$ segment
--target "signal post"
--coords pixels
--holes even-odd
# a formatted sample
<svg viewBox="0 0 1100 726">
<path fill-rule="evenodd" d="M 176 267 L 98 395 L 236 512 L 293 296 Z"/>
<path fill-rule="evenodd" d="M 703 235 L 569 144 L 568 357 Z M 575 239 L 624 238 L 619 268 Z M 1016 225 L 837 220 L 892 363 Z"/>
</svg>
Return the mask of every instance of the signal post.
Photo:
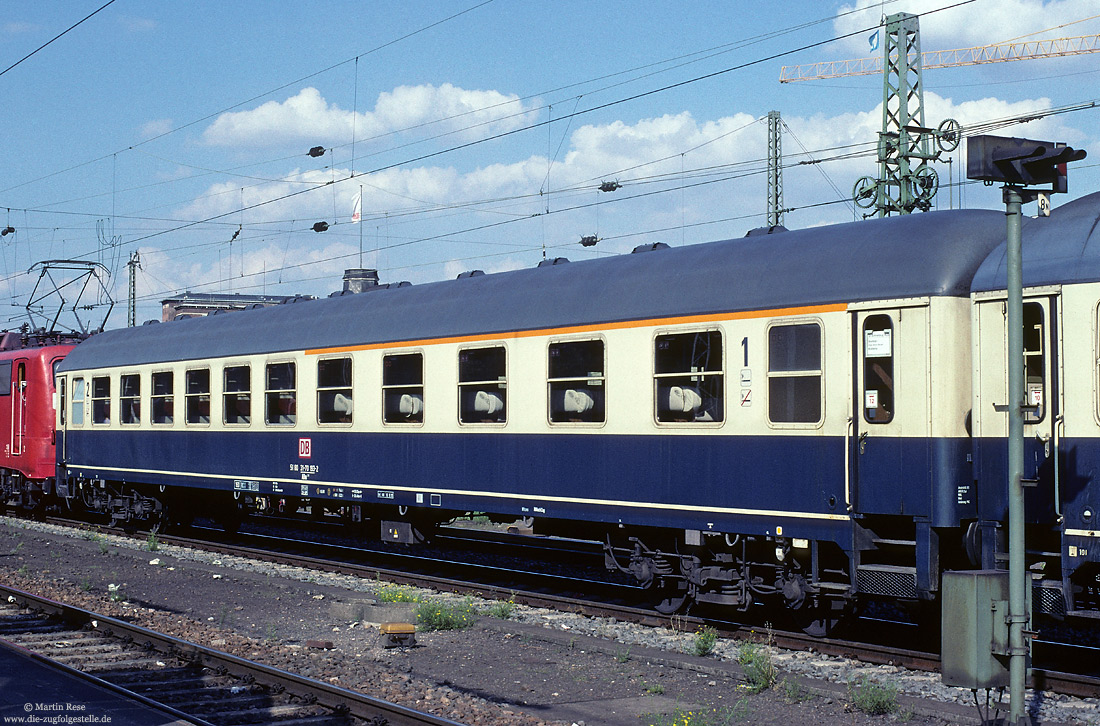
<svg viewBox="0 0 1100 726">
<path fill-rule="evenodd" d="M 1022 233 L 1022 204 L 1040 201 L 1040 217 L 1049 215 L 1049 194 L 1067 192 L 1066 163 L 1084 158 L 1086 151 L 1072 149 L 1064 144 L 986 135 L 968 138 L 967 177 L 991 184 L 1001 181 L 1006 209 L 1006 224 L 1008 383 L 1009 398 L 1007 405 L 997 408 L 1009 413 L 1008 476 L 1009 533 L 1008 613 L 1003 617 L 1008 630 L 1007 649 L 996 652 L 1009 658 L 1010 726 L 1029 724 L 1024 701 L 1030 632 L 1025 629 L 1030 620 L 1024 534 L 1024 412 L 1028 408 L 1024 381 Z M 1043 190 L 1034 187 L 1048 184 L 1051 189 Z"/>
</svg>

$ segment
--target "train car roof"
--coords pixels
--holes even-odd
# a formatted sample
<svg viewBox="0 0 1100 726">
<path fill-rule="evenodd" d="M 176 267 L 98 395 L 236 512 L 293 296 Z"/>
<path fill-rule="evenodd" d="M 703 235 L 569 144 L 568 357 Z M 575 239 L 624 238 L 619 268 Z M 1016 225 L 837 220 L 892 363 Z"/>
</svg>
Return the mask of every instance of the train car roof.
<svg viewBox="0 0 1100 726">
<path fill-rule="evenodd" d="M 1100 280 L 1100 191 L 1055 208 L 1049 218 L 1026 218 L 1022 226 L 1023 278 L 1025 287 Z M 975 276 L 972 288 L 975 292 L 1005 289 L 1007 284 L 1006 245 L 1002 244 L 990 254 Z"/>
<path fill-rule="evenodd" d="M 1004 214 L 986 209 L 934 212 L 767 234 L 714 242 L 388 289 L 173 322 L 107 331 L 81 344 L 64 360 L 61 370 L 88 369 L 378 343 L 385 344 L 473 335 L 489 335 L 626 321 L 785 308 L 917 296 L 967 296 L 980 262 L 1004 239 Z"/>
</svg>

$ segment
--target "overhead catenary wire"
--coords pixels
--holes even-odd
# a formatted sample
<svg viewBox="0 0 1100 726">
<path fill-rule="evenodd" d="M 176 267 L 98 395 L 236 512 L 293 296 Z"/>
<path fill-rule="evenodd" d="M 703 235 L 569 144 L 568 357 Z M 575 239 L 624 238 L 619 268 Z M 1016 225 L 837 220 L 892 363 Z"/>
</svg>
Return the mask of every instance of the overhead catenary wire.
<svg viewBox="0 0 1100 726">
<path fill-rule="evenodd" d="M 871 28 L 862 28 L 851 32 L 754 59 L 715 71 L 703 74 L 600 104 L 569 114 L 570 118 L 589 114 L 621 104 L 664 92 L 778 59 L 793 54 L 832 43 L 864 33 Z M 503 131 L 493 135 L 374 168 L 363 174 L 371 174 L 414 163 L 510 136 L 547 125 L 551 120 L 545 120 L 532 123 L 519 128 Z M 233 211 L 211 216 L 204 220 L 186 223 L 175 228 L 154 232 L 131 240 L 126 244 L 131 244 L 221 218 L 237 211 Z M 252 209 L 300 195 L 328 185 L 322 185 L 272 198 L 246 207 Z M 977 0 L 960 0 L 953 4 L 924 13 L 926 15 L 972 3 Z M 351 179 L 361 175 L 351 174 L 340 181 Z"/>
<path fill-rule="evenodd" d="M 263 203 L 270 203 L 286 197 L 279 197 L 279 198 L 258 204 L 257 205 L 247 206 L 242 203 L 241 205 L 241 209 L 230 212 L 230 214 L 240 211 L 242 212 L 246 209 L 251 209 L 257 206 L 262 206 Z M 197 222 L 191 222 L 186 226 L 190 226 L 193 224 L 214 223 L 218 223 L 218 217 L 214 217 L 207 220 L 200 220 Z M 326 186 L 334 181 L 345 181 L 358 175 L 354 174 L 354 168 L 351 176 L 339 180 L 335 180 L 328 182 L 324 184 L 318 184 L 318 186 Z M 163 234 L 167 232 L 173 230 L 166 230 L 166 231 L 155 233 L 158 234 Z M 561 121 L 560 117 L 559 119 L 555 119 L 555 121 Z M 555 189 L 555 193 L 559 193 L 559 191 Z M 139 239 L 148 239 L 146 238 L 141 238 Z M 303 190 L 304 192 L 309 190 Z"/>
<path fill-rule="evenodd" d="M 0 71 L 0 76 L 4 75 L 30 58 L 65 35 L 91 18 L 115 2 L 115 0 L 109 0 L 106 3 L 69 27 L 20 59 L 6 68 Z"/>
<path fill-rule="evenodd" d="M 680 65 L 686 65 L 690 63 L 695 62 L 702 58 L 712 57 L 735 48 L 744 47 L 760 41 L 766 39 L 777 37 L 792 32 L 835 19 L 852 13 L 861 12 L 860 10 L 851 10 L 837 14 L 833 16 L 810 21 L 797 25 L 759 35 L 745 40 L 727 44 L 706 50 L 680 56 L 669 61 L 664 61 L 653 64 L 649 64 L 640 68 L 648 68 L 687 58 L 689 60 Z M 260 94 L 247 100 L 226 108 L 221 111 L 214 114 L 210 114 L 201 118 L 170 130 L 156 137 L 151 138 L 127 148 L 133 150 L 137 150 L 143 144 L 153 141 L 170 133 L 173 133 L 194 124 L 210 118 L 226 111 L 233 109 L 257 99 L 265 94 Z M 419 30 L 396 39 L 386 44 L 381 45 L 367 52 L 370 53 L 409 37 L 440 23 L 452 19 L 472 10 L 479 8 L 488 3 L 481 3 L 459 13 L 457 13 L 433 24 L 424 27 Z M 309 75 L 288 84 L 284 84 L 276 89 L 266 93 L 270 93 L 287 87 L 296 83 L 337 67 L 342 64 L 335 64 L 333 65 Z M 311 183 L 321 185 L 321 182 L 315 182 L 283 179 L 281 180 L 270 180 L 274 183 L 282 182 L 283 183 Z M 629 70 L 614 74 L 610 74 L 594 79 L 596 81 L 632 72 Z M 621 84 L 613 84 L 605 88 L 610 88 Z M 351 142 L 354 146 L 355 140 L 354 134 Z M 357 65 L 359 56 L 354 59 Z M 492 123 L 496 121 L 495 119 L 485 123 Z M 661 71 L 654 72 L 662 72 L 670 69 L 666 68 Z M 395 133 L 399 130 L 395 130 L 388 133 Z M 116 215 L 112 215 L 112 219 L 116 219 Z M 46 178 L 53 175 L 47 175 L 48 176 L 39 178 Z M 572 84 L 575 86 L 584 84 Z M 211 171 L 207 173 L 219 173 Z M 412 163 L 410 162 L 401 162 L 404 163 Z M 77 167 L 69 167 L 71 169 Z M 456 116 L 461 116 L 461 113 Z M 236 167 L 239 168 L 246 168 L 244 167 Z M 892 2 L 896 0 L 889 0 Z M 631 80 L 638 80 L 636 78 Z M 470 112 L 476 112 L 476 110 Z M 245 165 L 246 167 L 251 165 Z M 16 187 L 10 187 L 10 189 Z M 151 154 L 151 156 L 156 156 Z"/>
</svg>

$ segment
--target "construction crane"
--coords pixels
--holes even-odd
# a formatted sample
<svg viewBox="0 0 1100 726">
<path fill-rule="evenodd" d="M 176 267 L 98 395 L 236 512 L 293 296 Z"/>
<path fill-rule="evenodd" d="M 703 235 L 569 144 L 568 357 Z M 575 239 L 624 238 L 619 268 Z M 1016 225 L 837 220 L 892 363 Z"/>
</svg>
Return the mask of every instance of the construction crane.
<svg viewBox="0 0 1100 726">
<path fill-rule="evenodd" d="M 907 13 L 900 13 L 884 18 L 886 40 L 883 57 L 782 67 L 780 83 L 883 73 L 883 122 L 878 144 L 879 176 L 859 178 L 853 189 L 853 199 L 859 207 L 875 210 L 868 215 L 886 216 L 893 213 L 908 214 L 918 209 L 928 210 L 939 185 L 938 177 L 930 162 L 938 160 L 941 153 L 953 151 L 961 142 L 962 130 L 957 121 L 948 118 L 935 129 L 925 127 L 922 68 L 941 68 L 1048 57 L 1080 55 L 1100 51 L 1100 35 L 998 44 L 961 49 L 922 53 L 920 47 L 918 17 Z"/>
<path fill-rule="evenodd" d="M 960 49 L 923 52 L 920 65 L 925 69 L 964 66 L 1042 58 L 1072 56 L 1100 52 L 1100 35 L 1089 35 L 1045 40 L 986 45 Z M 779 81 L 783 83 L 877 74 L 882 73 L 883 59 L 879 57 L 848 60 L 823 62 L 793 66 L 782 66 Z"/>
</svg>

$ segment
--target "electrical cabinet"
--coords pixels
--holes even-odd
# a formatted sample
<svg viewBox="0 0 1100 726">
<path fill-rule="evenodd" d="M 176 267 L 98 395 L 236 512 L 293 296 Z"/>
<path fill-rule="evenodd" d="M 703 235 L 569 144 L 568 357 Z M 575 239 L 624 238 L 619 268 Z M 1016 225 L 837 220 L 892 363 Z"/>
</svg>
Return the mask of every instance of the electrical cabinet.
<svg viewBox="0 0 1100 726">
<path fill-rule="evenodd" d="M 1001 570 L 981 570 L 977 571 L 955 571 L 943 573 L 941 594 L 942 612 L 942 627 L 941 656 L 942 678 L 945 685 L 976 689 L 1008 687 L 1009 683 L 1009 628 L 1006 620 L 1009 610 L 1009 572 Z M 1027 606 L 1030 613 L 1030 590 Z"/>
</svg>

